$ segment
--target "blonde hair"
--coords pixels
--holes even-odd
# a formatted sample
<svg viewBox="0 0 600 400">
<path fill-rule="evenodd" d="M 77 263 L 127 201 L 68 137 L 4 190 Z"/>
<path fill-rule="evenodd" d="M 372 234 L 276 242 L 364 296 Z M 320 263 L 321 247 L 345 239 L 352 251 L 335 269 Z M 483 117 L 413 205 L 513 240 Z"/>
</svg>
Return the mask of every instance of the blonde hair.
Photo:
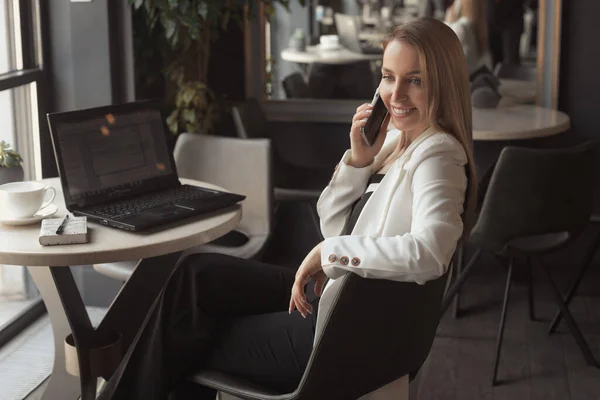
<svg viewBox="0 0 600 400">
<path fill-rule="evenodd" d="M 468 182 L 465 198 L 463 216 L 464 227 L 463 238 L 467 235 L 471 228 L 477 197 L 477 181 L 473 153 L 472 128 L 472 115 L 470 85 L 466 61 L 460 41 L 451 28 L 442 22 L 430 17 L 423 17 L 394 28 L 384 41 L 384 50 L 390 42 L 397 40 L 413 46 L 417 52 L 419 59 L 423 88 L 425 92 L 428 105 L 426 112 L 426 118 L 435 130 L 448 133 L 455 137 L 463 147 L 468 160 L 466 168 Z M 384 163 L 390 162 L 398 158 L 407 145 L 404 133 L 397 146 Z"/>
</svg>

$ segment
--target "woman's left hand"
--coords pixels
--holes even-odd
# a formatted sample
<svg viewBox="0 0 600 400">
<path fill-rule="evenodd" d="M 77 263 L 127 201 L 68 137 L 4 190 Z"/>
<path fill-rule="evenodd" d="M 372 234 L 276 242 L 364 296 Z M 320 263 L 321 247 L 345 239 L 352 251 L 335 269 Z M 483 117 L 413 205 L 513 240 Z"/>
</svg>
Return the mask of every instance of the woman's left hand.
<svg viewBox="0 0 600 400">
<path fill-rule="evenodd" d="M 307 301 L 304 289 L 305 285 L 309 282 L 311 278 L 315 279 L 315 284 L 314 289 L 317 296 L 321 295 L 327 277 L 322 269 L 321 260 L 321 243 L 317 244 L 305 258 L 297 271 L 294 284 L 292 290 L 289 308 L 290 313 L 296 308 L 305 319 L 307 313 L 312 313 L 312 305 Z"/>
</svg>

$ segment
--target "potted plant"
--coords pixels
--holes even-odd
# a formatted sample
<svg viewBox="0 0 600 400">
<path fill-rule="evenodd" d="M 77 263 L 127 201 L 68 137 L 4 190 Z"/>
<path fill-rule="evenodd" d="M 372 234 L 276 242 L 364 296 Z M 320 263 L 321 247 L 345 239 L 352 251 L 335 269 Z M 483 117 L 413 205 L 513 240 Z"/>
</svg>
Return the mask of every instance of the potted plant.
<svg viewBox="0 0 600 400">
<path fill-rule="evenodd" d="M 166 83 L 166 104 L 168 113 L 167 124 L 174 136 L 181 132 L 210 133 L 214 128 L 221 110 L 222 99 L 218 98 L 208 86 L 208 61 L 210 57 L 213 43 L 233 24 L 243 25 L 244 20 L 253 16 L 256 12 L 255 7 L 258 2 L 263 3 L 265 12 L 268 16 L 273 15 L 276 3 L 288 8 L 291 0 L 129 0 L 135 11 L 143 13 L 148 31 L 142 35 L 144 39 L 154 38 L 153 43 L 146 43 L 142 58 L 148 58 L 158 49 L 165 64 L 163 71 Z M 303 6 L 306 0 L 297 0 Z"/>
<path fill-rule="evenodd" d="M 24 172 L 21 165 L 22 159 L 19 153 L 11 149 L 10 145 L 4 141 L 0 141 L 0 184 L 12 182 L 21 181 L 24 179 Z"/>
</svg>

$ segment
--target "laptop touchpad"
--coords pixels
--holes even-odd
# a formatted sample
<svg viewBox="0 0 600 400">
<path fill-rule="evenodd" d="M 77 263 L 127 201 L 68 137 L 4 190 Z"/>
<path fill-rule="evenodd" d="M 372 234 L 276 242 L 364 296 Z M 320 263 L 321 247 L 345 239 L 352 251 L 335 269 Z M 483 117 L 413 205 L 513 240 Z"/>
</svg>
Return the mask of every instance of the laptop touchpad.
<svg viewBox="0 0 600 400">
<path fill-rule="evenodd" d="M 154 217 L 159 218 L 172 217 L 178 215 L 185 214 L 189 214 L 190 208 L 179 207 L 175 205 L 166 205 L 148 210 L 146 210 L 141 214 L 145 217 Z"/>
</svg>

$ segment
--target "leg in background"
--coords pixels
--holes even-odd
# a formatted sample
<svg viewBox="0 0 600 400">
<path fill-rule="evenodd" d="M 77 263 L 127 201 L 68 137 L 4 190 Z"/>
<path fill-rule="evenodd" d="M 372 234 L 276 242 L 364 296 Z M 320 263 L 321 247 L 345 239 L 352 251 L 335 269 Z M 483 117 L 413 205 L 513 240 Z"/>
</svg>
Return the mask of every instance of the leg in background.
<svg viewBox="0 0 600 400">
<path fill-rule="evenodd" d="M 499 330 L 498 330 L 496 347 L 494 361 L 492 382 L 492 386 L 495 386 L 497 383 L 497 374 L 499 363 L 500 354 L 502 345 L 504 330 L 506 319 L 507 308 L 509 299 L 510 290 L 514 260 L 511 256 L 509 263 L 506 283 L 503 303 L 500 322 Z"/>
<path fill-rule="evenodd" d="M 598 234 L 585 256 L 577 275 L 571 284 L 565 296 L 565 305 L 568 307 L 580 284 L 587 271 L 592 264 L 592 262 L 597 251 L 600 247 L 600 234 Z M 558 310 L 553 319 L 550 325 L 548 332 L 550 334 L 555 332 L 558 325 L 562 319 L 562 312 Z"/>
<path fill-rule="evenodd" d="M 526 260 L 528 272 L 528 299 L 529 313 L 529 317 L 531 321 L 535 321 L 535 309 L 534 286 L 533 268 L 531 260 L 528 256 Z"/>
</svg>

